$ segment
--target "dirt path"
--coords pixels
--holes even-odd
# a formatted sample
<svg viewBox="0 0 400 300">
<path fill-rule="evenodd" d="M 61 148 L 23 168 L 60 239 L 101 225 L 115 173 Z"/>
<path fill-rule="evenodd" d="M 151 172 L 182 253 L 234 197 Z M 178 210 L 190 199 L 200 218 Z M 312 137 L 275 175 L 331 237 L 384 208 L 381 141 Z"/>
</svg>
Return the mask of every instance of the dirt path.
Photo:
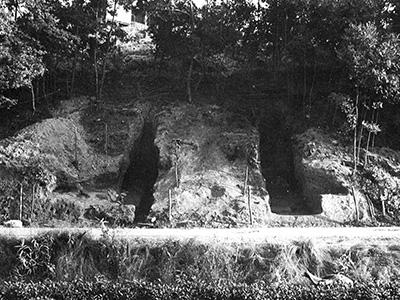
<svg viewBox="0 0 400 300">
<path fill-rule="evenodd" d="M 323 246 L 334 246 L 349 247 L 359 244 L 374 246 L 400 245 L 400 227 L 365 227 L 361 228 L 355 227 L 340 228 L 334 227 L 315 227 L 311 228 L 261 228 L 229 229 L 209 229 L 205 228 L 191 229 L 109 229 L 106 234 L 118 240 L 133 240 L 135 239 L 161 241 L 170 239 L 175 240 L 195 239 L 200 242 L 241 243 L 276 243 L 283 244 L 288 243 L 294 240 L 304 240 L 310 239 L 316 244 Z M 32 237 L 49 232 L 66 232 L 73 233 L 84 232 L 93 239 L 100 239 L 104 233 L 100 228 L 3 228 L 0 228 L 0 237 L 5 238 L 14 238 L 23 239 Z"/>
</svg>

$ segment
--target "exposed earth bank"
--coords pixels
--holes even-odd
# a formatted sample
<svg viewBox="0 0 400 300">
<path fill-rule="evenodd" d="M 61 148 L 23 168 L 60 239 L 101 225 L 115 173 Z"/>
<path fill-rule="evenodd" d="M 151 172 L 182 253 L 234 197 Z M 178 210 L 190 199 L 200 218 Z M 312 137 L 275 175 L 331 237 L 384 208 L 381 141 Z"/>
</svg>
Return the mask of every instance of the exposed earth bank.
<svg viewBox="0 0 400 300">
<path fill-rule="evenodd" d="M 274 195 L 280 209 L 279 214 L 271 212 L 270 197 L 261 166 L 268 155 L 265 151 L 260 159 L 260 132 L 245 118 L 214 105 L 186 104 L 172 103 L 161 105 L 143 101 L 138 101 L 119 107 L 92 107 L 86 97 L 62 102 L 51 118 L 26 128 L 14 136 L 0 141 L 0 179 L 1 221 L 22 218 L 25 225 L 84 226 L 102 223 L 119 226 L 132 226 L 141 222 L 148 226 L 170 226 L 239 227 L 252 225 L 291 226 L 314 226 L 318 225 L 341 226 L 358 222 L 369 224 L 376 222 L 376 216 L 381 221 L 395 221 L 399 198 L 398 192 L 400 163 L 399 154 L 389 149 L 374 149 L 374 152 L 362 153 L 363 157 L 368 156 L 368 163 L 360 164 L 356 181 L 352 174 L 351 149 L 321 130 L 311 129 L 291 140 L 293 150 L 270 154 L 277 158 L 290 154 L 294 166 L 286 171 L 299 185 L 295 208 L 288 205 L 291 194 Z M 263 147 L 275 141 L 267 132 L 263 132 Z M 385 207 L 385 217 L 381 212 L 382 202 Z"/>
</svg>

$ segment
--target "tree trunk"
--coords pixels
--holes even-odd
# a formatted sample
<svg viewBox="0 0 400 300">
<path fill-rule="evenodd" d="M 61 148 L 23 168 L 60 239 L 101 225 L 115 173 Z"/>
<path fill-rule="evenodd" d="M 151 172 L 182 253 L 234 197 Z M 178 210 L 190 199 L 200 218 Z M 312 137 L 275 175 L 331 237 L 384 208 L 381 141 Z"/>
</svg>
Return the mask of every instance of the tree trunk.
<svg viewBox="0 0 400 300">
<path fill-rule="evenodd" d="M 18 16 L 18 9 L 19 5 L 18 0 L 15 0 L 15 6 L 14 17 L 16 23 Z"/>
<path fill-rule="evenodd" d="M 43 75 L 42 80 L 42 89 L 43 97 L 46 103 L 47 105 L 48 103 L 47 98 L 46 83 L 46 77 L 47 76 Z"/>
<path fill-rule="evenodd" d="M 35 91 L 36 98 L 39 98 L 40 100 L 40 79 L 36 80 L 35 84 L 35 88 L 36 92 Z"/>
<path fill-rule="evenodd" d="M 99 102 L 99 81 L 98 62 L 98 57 L 97 59 L 98 53 L 98 47 L 99 21 L 99 14 L 100 6 L 99 8 L 100 2 L 99 0 L 97 6 L 95 15 L 96 21 L 96 28 L 94 45 L 93 58 L 94 67 L 95 77 L 95 88 L 96 98 L 96 102 Z"/>
<path fill-rule="evenodd" d="M 357 170 L 357 132 L 358 114 L 358 109 L 359 95 L 359 91 L 357 87 L 356 101 L 355 106 L 355 118 L 353 126 L 354 126 L 353 146 L 353 155 L 354 165 L 353 176 L 355 177 Z"/>
<path fill-rule="evenodd" d="M 315 83 L 317 71 L 316 68 L 317 70 L 316 60 L 314 60 L 313 77 L 310 89 L 309 96 L 309 113 L 311 117 L 312 100 L 312 95 Z"/>
<path fill-rule="evenodd" d="M 248 206 L 249 213 L 249 217 L 250 225 L 253 225 L 253 215 L 251 201 L 251 190 L 249 186 L 247 189 Z"/>
<path fill-rule="evenodd" d="M 31 206 L 30 217 L 30 221 L 32 221 L 33 212 L 34 210 L 34 206 L 36 194 L 36 184 L 33 184 L 32 187 L 32 197 Z"/>
<path fill-rule="evenodd" d="M 306 110 L 306 83 L 307 85 L 306 78 L 306 53 L 304 48 L 303 53 L 303 116 L 305 116 Z"/>
<path fill-rule="evenodd" d="M 193 68 L 194 58 L 193 53 L 190 59 L 190 63 L 187 78 L 187 90 L 188 102 L 191 103 L 192 103 L 192 90 L 191 85 Z M 193 8 L 193 4 L 192 0 L 189 1 L 190 9 L 191 28 L 192 34 L 193 34 L 195 30 L 194 17 Z"/>
<path fill-rule="evenodd" d="M 353 199 L 355 207 L 356 217 L 356 223 L 358 223 L 360 218 L 359 207 L 359 205 L 355 190 L 354 186 L 353 188 L 352 186 L 352 191 Z"/>
<path fill-rule="evenodd" d="M 332 122 L 332 126 L 334 126 L 336 118 L 337 110 L 338 110 L 338 106 L 335 102 L 334 114 L 333 115 Z"/>
<path fill-rule="evenodd" d="M 246 166 L 245 175 L 245 179 L 244 184 L 243 195 L 245 195 L 248 187 L 249 170 L 249 169 L 248 165 Z"/>
<path fill-rule="evenodd" d="M 171 224 L 172 220 L 172 194 L 171 189 L 168 190 L 169 194 L 168 192 L 169 198 L 169 221 Z"/>
<path fill-rule="evenodd" d="M 371 147 L 374 148 L 375 146 L 375 140 L 377 133 L 374 132 L 372 139 L 372 143 Z M 375 123 L 378 124 L 379 115 L 379 111 L 377 111 L 376 114 L 376 118 Z"/>
<path fill-rule="evenodd" d="M 95 86 L 96 100 L 98 103 L 99 99 L 99 77 L 98 72 L 97 55 L 97 40 L 96 43 L 94 51 L 94 58 L 93 56 L 94 63 L 95 81 Z"/>
<path fill-rule="evenodd" d="M 23 184 L 21 181 L 20 186 L 20 195 L 19 212 L 19 220 L 22 221 L 23 209 Z"/>
<path fill-rule="evenodd" d="M 33 83 L 31 82 L 30 87 L 31 93 L 32 107 L 34 113 L 36 110 L 35 92 L 34 91 Z"/>
<path fill-rule="evenodd" d="M 365 165 L 369 164 L 368 163 L 368 155 L 369 147 L 371 139 L 371 136 L 373 132 L 372 133 L 372 128 L 370 128 L 369 131 L 367 141 L 366 150 L 366 154 Z M 372 114 L 371 121 L 372 126 L 374 123 L 375 115 L 374 117 L 375 113 L 376 110 L 374 110 Z"/>
<path fill-rule="evenodd" d="M 106 69 L 107 59 L 111 51 L 110 52 L 111 44 L 111 38 L 114 28 L 114 24 L 118 1 L 116 0 L 114 2 L 113 13 L 111 23 L 111 27 L 107 35 L 107 39 L 106 42 L 108 45 L 105 56 L 103 62 L 102 75 L 100 83 L 99 92 L 99 98 L 102 99 L 103 93 L 104 85 L 106 74 Z"/>
<path fill-rule="evenodd" d="M 364 166 L 367 166 L 368 162 L 368 156 L 369 148 L 370 140 L 372 132 L 370 131 L 369 130 L 368 135 L 366 149 L 366 153 L 365 157 Z"/>
<path fill-rule="evenodd" d="M 106 74 L 106 65 L 107 61 L 108 53 L 107 53 L 104 58 L 103 63 L 101 77 L 99 88 L 99 98 L 102 99 L 103 97 L 103 90 Z"/>
<path fill-rule="evenodd" d="M 358 145 L 357 158 L 357 162 L 361 161 L 360 160 L 360 154 L 362 143 L 363 136 L 363 132 L 364 126 L 361 126 L 360 133 L 358 139 L 359 140 Z M 365 108 L 364 114 L 362 120 L 363 122 L 366 118 L 367 111 Z"/>
<path fill-rule="evenodd" d="M 71 78 L 71 82 L 69 94 L 69 97 L 73 97 L 74 91 L 75 79 L 76 75 L 77 61 L 77 54 L 76 52 L 74 57 L 73 64 L 73 68 Z"/>
<path fill-rule="evenodd" d="M 192 103 L 192 93 L 191 84 L 193 68 L 193 63 L 194 59 L 192 57 L 190 64 L 188 73 L 187 78 L 187 90 L 188 102 L 191 103 Z"/>
</svg>

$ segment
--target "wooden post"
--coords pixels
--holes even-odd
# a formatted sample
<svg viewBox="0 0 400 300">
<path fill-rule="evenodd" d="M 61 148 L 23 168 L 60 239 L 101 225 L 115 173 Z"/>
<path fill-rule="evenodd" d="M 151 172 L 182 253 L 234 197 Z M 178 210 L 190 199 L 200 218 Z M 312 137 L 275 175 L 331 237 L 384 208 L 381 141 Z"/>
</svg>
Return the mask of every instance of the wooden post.
<svg viewBox="0 0 400 300">
<path fill-rule="evenodd" d="M 248 181 L 249 173 L 249 169 L 248 165 L 246 165 L 245 176 L 244 186 L 243 195 L 247 194 L 246 193 L 246 191 L 248 187 Z"/>
<path fill-rule="evenodd" d="M 172 220 L 172 192 L 170 188 L 168 192 L 169 192 L 169 221 L 171 224 Z"/>
<path fill-rule="evenodd" d="M 175 173 L 176 185 L 179 189 L 180 184 L 179 180 L 178 165 L 178 161 L 176 161 L 175 164 Z"/>
<path fill-rule="evenodd" d="M 385 202 L 382 198 L 381 200 L 382 208 L 382 213 L 384 217 L 386 217 L 386 213 Z"/>
<path fill-rule="evenodd" d="M 386 210 L 385 203 L 385 199 L 388 199 L 388 196 L 384 188 L 381 188 L 379 191 L 379 197 L 381 202 L 382 208 L 382 214 L 385 218 L 386 216 Z"/>
<path fill-rule="evenodd" d="M 108 155 L 108 126 L 106 122 L 105 124 L 105 143 L 104 147 L 105 151 L 105 154 Z"/>
<path fill-rule="evenodd" d="M 356 215 L 356 221 L 358 224 L 359 218 L 360 220 L 359 208 L 358 201 L 355 191 L 354 187 L 352 187 L 352 191 L 353 199 L 355 205 Z"/>
<path fill-rule="evenodd" d="M 22 221 L 22 217 L 23 203 L 23 184 L 21 181 L 20 186 L 20 201 L 19 205 L 20 203 L 19 208 L 19 220 Z"/>
<path fill-rule="evenodd" d="M 369 197 L 366 195 L 367 202 L 369 210 L 370 215 L 373 220 L 376 220 L 375 215 L 375 210 L 373 205 Z"/>
<path fill-rule="evenodd" d="M 249 215 L 250 221 L 250 225 L 253 225 L 253 217 L 251 203 L 251 190 L 249 186 L 247 189 L 248 205 Z"/>
<path fill-rule="evenodd" d="M 34 183 L 32 186 L 32 200 L 31 204 L 30 219 L 32 220 L 33 211 L 35 199 L 36 191 L 36 187 L 35 189 L 36 185 Z"/>
<path fill-rule="evenodd" d="M 31 81 L 30 88 L 31 92 L 32 108 L 32 109 L 35 114 L 36 108 L 35 94 L 33 84 Z"/>
<path fill-rule="evenodd" d="M 78 162 L 77 153 L 77 130 L 75 127 L 74 134 L 74 160 L 76 164 Z"/>
</svg>

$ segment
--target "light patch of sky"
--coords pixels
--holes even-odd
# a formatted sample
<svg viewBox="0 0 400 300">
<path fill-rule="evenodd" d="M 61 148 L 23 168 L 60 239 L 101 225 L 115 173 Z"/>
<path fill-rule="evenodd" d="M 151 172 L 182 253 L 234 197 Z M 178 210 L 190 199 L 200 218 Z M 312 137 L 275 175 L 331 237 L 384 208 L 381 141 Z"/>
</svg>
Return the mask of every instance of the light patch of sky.
<svg viewBox="0 0 400 300">
<path fill-rule="evenodd" d="M 193 3 L 198 7 L 204 6 L 207 2 L 207 0 L 193 0 Z M 258 0 L 252 0 L 249 2 L 253 2 L 255 4 L 259 3 L 258 2 Z M 222 2 L 225 0 L 221 0 L 218 2 Z"/>
</svg>

